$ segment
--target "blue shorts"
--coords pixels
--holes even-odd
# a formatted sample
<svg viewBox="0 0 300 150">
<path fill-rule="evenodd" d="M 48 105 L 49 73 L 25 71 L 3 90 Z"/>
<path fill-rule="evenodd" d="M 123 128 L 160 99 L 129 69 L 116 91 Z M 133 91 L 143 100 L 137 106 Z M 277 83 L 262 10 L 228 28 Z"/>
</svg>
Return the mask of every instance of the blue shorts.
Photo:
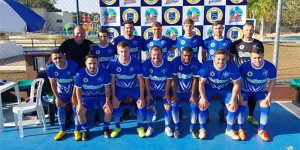
<svg viewBox="0 0 300 150">
<path fill-rule="evenodd" d="M 135 88 L 124 88 L 116 87 L 115 89 L 116 93 L 116 97 L 117 97 L 119 101 L 125 100 L 126 99 L 126 95 L 132 96 L 133 97 L 135 101 L 139 101 L 138 100 L 140 97 L 140 91 L 139 87 Z"/>
<path fill-rule="evenodd" d="M 191 92 L 187 93 L 177 93 L 177 95 L 180 103 L 181 102 L 184 100 L 182 99 L 186 99 L 186 102 L 190 102 L 189 101 L 191 97 Z"/>
<path fill-rule="evenodd" d="M 72 93 L 68 94 L 59 93 L 59 96 L 63 103 L 67 103 L 71 100 L 72 96 Z"/>
<path fill-rule="evenodd" d="M 254 96 L 255 101 L 265 100 L 263 99 L 265 99 L 267 94 L 268 94 L 268 91 L 262 92 L 248 92 L 242 91 L 242 96 L 244 100 L 244 101 L 248 101 L 250 94 L 253 94 Z"/>
<path fill-rule="evenodd" d="M 91 110 L 100 109 L 100 108 L 102 109 L 106 102 L 106 100 L 104 96 L 102 97 L 83 97 L 82 100 L 83 105 L 87 110 Z"/>
<path fill-rule="evenodd" d="M 211 101 L 213 97 L 213 96 L 218 94 L 220 96 L 221 100 L 222 101 L 226 103 L 227 105 L 230 101 L 232 96 L 232 91 L 230 90 L 220 90 L 208 89 L 204 89 L 206 90 L 205 93 L 206 97 L 208 101 L 208 102 L 212 102 Z"/>
</svg>

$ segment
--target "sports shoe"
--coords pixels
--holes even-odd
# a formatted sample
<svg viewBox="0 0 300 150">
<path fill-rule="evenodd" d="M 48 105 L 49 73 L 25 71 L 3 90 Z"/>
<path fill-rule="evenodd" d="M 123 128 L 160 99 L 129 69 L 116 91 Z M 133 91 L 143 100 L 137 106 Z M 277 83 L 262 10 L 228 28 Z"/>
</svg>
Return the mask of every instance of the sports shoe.
<svg viewBox="0 0 300 150">
<path fill-rule="evenodd" d="M 130 114 L 130 110 L 126 110 L 126 108 L 123 113 L 123 115 L 120 119 L 121 123 L 123 121 L 127 121 L 129 118 Z"/>
<path fill-rule="evenodd" d="M 224 112 L 218 112 L 219 120 L 221 123 L 226 123 L 225 116 Z"/>
<path fill-rule="evenodd" d="M 156 117 L 157 111 L 155 107 L 154 105 L 152 109 L 153 111 L 153 116 L 152 121 L 158 120 L 157 119 L 157 115 Z"/>
<path fill-rule="evenodd" d="M 183 110 L 179 110 L 179 121 L 182 122 L 183 118 Z"/>
<path fill-rule="evenodd" d="M 176 128 L 174 132 L 174 138 L 180 138 L 180 128 Z"/>
<path fill-rule="evenodd" d="M 103 129 L 104 135 L 105 138 L 110 138 L 111 136 L 109 129 L 110 128 L 105 128 Z"/>
<path fill-rule="evenodd" d="M 195 128 L 192 128 L 189 130 L 192 135 L 193 138 L 200 138 L 197 136 L 199 136 Z"/>
<path fill-rule="evenodd" d="M 137 131 L 140 137 L 143 138 L 146 136 L 145 131 L 144 133 L 144 128 L 142 127 L 138 128 L 137 127 Z"/>
<path fill-rule="evenodd" d="M 81 140 L 81 138 L 82 138 L 79 130 L 75 130 L 77 131 L 74 131 L 74 139 L 77 141 Z"/>
<path fill-rule="evenodd" d="M 100 124 L 100 112 L 97 112 L 94 117 L 94 120 L 96 124 Z"/>
<path fill-rule="evenodd" d="M 121 128 L 118 128 L 116 126 L 111 134 L 111 137 L 114 138 L 118 136 L 119 132 L 121 132 Z"/>
<path fill-rule="evenodd" d="M 150 137 L 154 131 L 154 128 L 149 126 L 146 132 L 146 137 Z"/>
<path fill-rule="evenodd" d="M 232 139 L 236 140 L 240 140 L 240 138 L 233 129 L 230 129 L 229 132 L 226 128 L 225 134 L 231 137 Z"/>
<path fill-rule="evenodd" d="M 87 141 L 89 137 L 89 130 L 84 130 L 82 134 L 82 139 L 83 141 Z"/>
<path fill-rule="evenodd" d="M 207 132 L 206 132 L 205 128 L 203 128 L 199 130 L 199 138 L 201 139 L 205 139 L 206 137 Z"/>
<path fill-rule="evenodd" d="M 265 130 L 259 130 L 258 128 L 258 135 L 265 141 L 269 141 L 269 137 L 267 135 Z"/>
<path fill-rule="evenodd" d="M 166 132 L 167 136 L 172 137 L 173 135 L 173 133 L 170 127 L 166 127 L 165 130 L 165 134 Z"/>
<path fill-rule="evenodd" d="M 238 132 L 238 136 L 239 136 L 241 140 L 246 140 L 246 138 L 245 133 L 243 129 L 240 129 Z"/>
<path fill-rule="evenodd" d="M 248 114 L 247 120 L 250 122 L 252 122 L 250 123 L 257 126 L 259 124 L 258 121 L 257 122 L 254 116 L 249 116 Z"/>
<path fill-rule="evenodd" d="M 54 140 L 60 140 L 65 134 L 66 136 L 66 131 L 60 130 L 60 131 L 54 138 Z"/>
</svg>

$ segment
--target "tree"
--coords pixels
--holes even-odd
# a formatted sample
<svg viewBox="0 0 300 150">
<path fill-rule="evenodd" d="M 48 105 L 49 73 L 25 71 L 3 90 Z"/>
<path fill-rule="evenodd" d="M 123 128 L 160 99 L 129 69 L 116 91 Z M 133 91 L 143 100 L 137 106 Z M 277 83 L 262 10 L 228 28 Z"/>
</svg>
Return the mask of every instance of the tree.
<svg viewBox="0 0 300 150">
<path fill-rule="evenodd" d="M 54 3 L 55 5 L 57 0 L 17 0 L 17 1 L 30 8 L 44 8 L 49 12 L 61 12 L 61 10 L 56 8 L 55 6 L 54 8 Z"/>
<path fill-rule="evenodd" d="M 282 23 L 287 26 L 299 26 L 300 18 L 297 16 L 300 16 L 300 1 L 298 0 L 283 0 L 282 13 Z"/>
</svg>

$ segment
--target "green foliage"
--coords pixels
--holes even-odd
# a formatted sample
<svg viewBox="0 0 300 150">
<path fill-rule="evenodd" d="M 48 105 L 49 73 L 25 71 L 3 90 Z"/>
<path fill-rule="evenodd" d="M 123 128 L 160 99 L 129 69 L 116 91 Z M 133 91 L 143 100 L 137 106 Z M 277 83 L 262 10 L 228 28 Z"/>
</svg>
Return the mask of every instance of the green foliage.
<svg viewBox="0 0 300 150">
<path fill-rule="evenodd" d="M 57 0 L 17 0 L 17 1 L 30 8 L 44 8 L 49 12 L 61 12 L 61 10 L 54 7 L 54 3 L 55 5 Z"/>
</svg>

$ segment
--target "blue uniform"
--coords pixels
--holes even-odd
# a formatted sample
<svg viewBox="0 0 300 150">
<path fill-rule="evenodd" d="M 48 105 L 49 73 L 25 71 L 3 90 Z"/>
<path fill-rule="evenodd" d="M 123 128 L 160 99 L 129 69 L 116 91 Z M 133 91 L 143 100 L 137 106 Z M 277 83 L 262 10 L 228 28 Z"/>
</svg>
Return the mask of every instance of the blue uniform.
<svg viewBox="0 0 300 150">
<path fill-rule="evenodd" d="M 198 55 L 200 46 L 203 46 L 203 42 L 202 37 L 197 35 L 192 37 L 188 37 L 190 38 L 184 36 L 184 35 L 181 36 L 176 39 L 176 46 L 178 50 L 179 56 L 181 55 L 181 52 L 184 47 L 188 46 L 192 48 L 193 50 L 193 57 L 197 59 L 198 59 Z"/>
<path fill-rule="evenodd" d="M 123 36 L 118 36 L 114 41 L 114 45 L 117 45 L 119 42 L 124 41 L 128 42 L 130 45 L 130 56 L 131 56 L 139 60 L 140 62 L 141 60 L 141 52 L 143 45 L 145 41 L 141 36 L 138 36 L 134 35 L 134 37 L 130 39 L 128 39 Z"/>
<path fill-rule="evenodd" d="M 130 60 L 128 64 L 124 65 L 119 61 L 119 57 L 117 57 L 110 61 L 109 66 L 109 71 L 110 75 L 114 75 L 115 76 L 116 88 L 116 95 L 119 100 L 123 100 L 124 99 L 126 95 L 130 95 L 134 97 L 137 101 L 140 95 L 138 75 L 142 75 L 141 62 L 135 58 L 130 56 Z"/>
<path fill-rule="evenodd" d="M 80 69 L 76 75 L 75 84 L 76 87 L 82 89 L 82 100 L 84 107 L 85 107 L 89 110 L 94 109 L 94 104 L 97 103 L 102 107 L 105 102 L 105 85 L 110 85 L 111 83 L 110 77 L 106 69 L 99 67 L 97 73 L 94 75 L 89 74 L 87 70 L 87 67 L 83 67 L 85 68 Z"/>
<path fill-rule="evenodd" d="M 266 86 L 266 84 L 269 79 L 272 80 L 276 79 L 276 75 L 277 73 L 276 69 L 274 65 L 268 61 L 264 60 L 263 63 L 262 67 L 258 68 L 254 68 L 252 65 L 251 61 L 248 61 L 244 63 L 239 67 L 241 75 L 242 80 L 241 83 L 241 88 L 243 96 L 245 101 L 247 101 L 250 94 L 254 95 L 256 100 L 260 100 L 265 99 L 265 94 L 269 93 L 268 92 Z"/>
<path fill-rule="evenodd" d="M 148 50 L 150 54 L 150 49 L 154 46 L 156 45 L 162 48 L 163 56 L 162 58 L 165 59 L 167 59 L 169 55 L 169 51 L 172 46 L 176 44 L 176 41 L 172 39 L 168 38 L 161 38 L 157 40 L 154 40 L 153 37 L 149 39 L 145 42 L 143 49 L 144 50 Z"/>
<path fill-rule="evenodd" d="M 208 101 L 211 101 L 212 97 L 217 94 L 221 95 L 221 100 L 227 103 L 229 102 L 231 98 L 232 88 L 233 86 L 232 81 L 236 81 L 240 79 L 240 75 L 238 67 L 234 62 L 228 61 L 227 62 L 226 66 L 221 70 L 219 70 L 215 68 L 212 60 L 205 62 L 200 70 L 200 74 L 201 78 L 205 79 L 205 90 L 206 96 Z"/>
<path fill-rule="evenodd" d="M 65 68 L 60 69 L 53 63 L 47 66 L 47 75 L 49 79 L 53 79 L 56 80 L 57 86 L 57 91 L 61 99 L 64 103 L 67 103 L 71 98 L 73 90 L 74 82 L 74 78 L 79 68 L 79 65 L 73 61 L 71 60 L 66 60 L 66 64 Z"/>
<path fill-rule="evenodd" d="M 230 39 L 226 38 L 225 38 L 221 40 L 217 40 L 213 37 L 211 37 L 204 40 L 203 49 L 207 51 L 207 60 L 212 60 L 212 58 L 214 55 L 214 53 L 216 50 L 221 48 L 226 50 L 229 51 L 230 51 L 231 45 L 232 45 L 232 41 Z"/>
<path fill-rule="evenodd" d="M 192 61 L 188 64 L 184 64 L 181 57 L 177 57 L 172 61 L 172 65 L 173 75 L 177 75 L 176 86 L 176 92 L 178 93 L 178 97 L 181 102 L 182 98 L 186 98 L 189 99 L 192 91 L 193 77 L 199 77 L 199 70 L 201 67 L 201 65 L 197 58 L 193 58 Z"/>
<path fill-rule="evenodd" d="M 115 45 L 108 44 L 107 46 L 103 47 L 98 44 L 95 46 L 94 46 L 92 51 L 91 52 L 92 54 L 96 54 L 98 57 L 99 62 L 99 66 L 104 68 L 107 69 L 108 67 L 109 62 L 112 60 L 117 53 L 117 49 Z"/>
</svg>

